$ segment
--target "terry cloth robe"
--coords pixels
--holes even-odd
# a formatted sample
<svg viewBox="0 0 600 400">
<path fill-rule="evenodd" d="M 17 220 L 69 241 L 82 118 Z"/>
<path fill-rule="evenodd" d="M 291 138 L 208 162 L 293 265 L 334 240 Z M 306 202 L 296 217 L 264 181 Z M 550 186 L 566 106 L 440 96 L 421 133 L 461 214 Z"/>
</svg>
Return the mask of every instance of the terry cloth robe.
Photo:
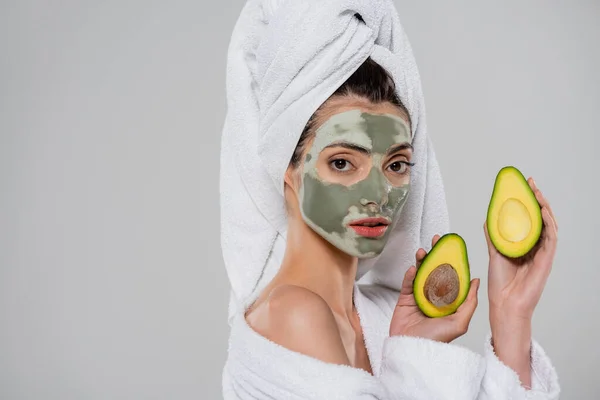
<svg viewBox="0 0 600 400">
<path fill-rule="evenodd" d="M 549 359 L 538 343 L 533 339 L 531 350 L 531 367 L 532 389 L 528 391 L 522 386 L 516 373 L 500 361 L 494 354 L 488 334 L 483 347 L 483 355 L 461 346 L 420 338 L 404 336 L 388 336 L 389 326 L 393 309 L 390 305 L 398 296 L 398 292 L 373 285 L 356 285 L 354 289 L 354 299 L 363 329 L 365 344 L 371 363 L 373 375 L 361 369 L 328 363 L 290 350 L 267 339 L 256 332 L 248 325 L 242 313 L 234 315 L 230 336 L 228 357 L 223 372 L 223 394 L 225 400 L 276 399 L 379 400 L 474 400 L 523 400 L 527 399 L 546 400 L 558 399 L 560 390 L 556 373 Z"/>
</svg>

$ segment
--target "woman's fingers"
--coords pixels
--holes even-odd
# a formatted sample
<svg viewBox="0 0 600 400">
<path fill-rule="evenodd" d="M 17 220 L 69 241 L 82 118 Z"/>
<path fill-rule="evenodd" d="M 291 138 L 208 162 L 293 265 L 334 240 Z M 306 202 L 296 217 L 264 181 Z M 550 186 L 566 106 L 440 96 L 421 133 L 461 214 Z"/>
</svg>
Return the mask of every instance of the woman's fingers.
<svg viewBox="0 0 600 400">
<path fill-rule="evenodd" d="M 435 246 L 435 245 L 440 238 L 440 235 L 437 234 L 433 236 L 432 241 L 432 247 Z"/>
<path fill-rule="evenodd" d="M 497 251 L 495 247 L 491 241 L 490 236 L 489 238 L 489 233 L 487 229 L 487 221 L 485 221 L 483 225 L 484 230 L 484 234 L 485 236 L 488 249 L 488 254 L 490 257 L 496 253 Z"/>
<path fill-rule="evenodd" d="M 541 191 L 537 186 L 533 178 L 529 178 L 530 180 L 530 185 L 541 208 L 547 208 L 556 228 L 558 231 L 558 227 L 556 219 L 552 210 L 549 203 Z"/>
<path fill-rule="evenodd" d="M 413 291 L 413 282 L 416 275 L 416 270 L 415 266 L 411 266 L 406 272 L 404 276 L 404 277 L 401 290 L 401 295 L 412 295 Z"/>
<path fill-rule="evenodd" d="M 478 304 L 478 300 L 477 296 L 480 283 L 480 278 L 476 278 L 471 281 L 471 285 L 467 297 L 463 303 L 451 317 L 457 325 L 457 330 L 458 328 L 460 334 L 464 334 L 467 330 L 471 319 L 475 311 Z"/>
<path fill-rule="evenodd" d="M 534 182 L 533 177 L 529 177 L 527 180 L 527 182 L 532 191 L 535 191 L 537 187 Z"/>
<path fill-rule="evenodd" d="M 417 251 L 415 256 L 416 260 L 416 267 L 419 268 L 424 258 L 426 257 L 427 253 L 423 248 L 419 248 Z M 437 234 L 433 236 L 432 241 L 432 247 L 435 246 L 435 245 L 440 238 L 440 235 Z"/>
<path fill-rule="evenodd" d="M 532 287 L 540 289 L 544 287 L 551 270 L 556 249 L 557 241 L 557 230 L 553 219 L 548 209 L 544 207 L 542 210 L 542 216 L 546 229 L 543 247 L 536 255 L 533 263 L 528 273 Z"/>
<path fill-rule="evenodd" d="M 423 248 L 419 248 L 417 251 L 415 256 L 416 260 L 416 268 L 419 268 L 423 260 L 427 254 L 427 253 Z"/>
<path fill-rule="evenodd" d="M 542 217 L 546 226 L 547 226 L 548 230 L 547 234 L 547 238 L 551 243 L 554 247 L 556 245 L 557 239 L 558 227 L 555 220 L 549 207 L 544 207 L 542 210 Z"/>
<path fill-rule="evenodd" d="M 486 240 L 487 246 L 488 244 L 488 248 L 492 245 L 487 228 L 487 221 L 484 221 L 483 227 L 484 229 L 484 233 Z"/>
</svg>

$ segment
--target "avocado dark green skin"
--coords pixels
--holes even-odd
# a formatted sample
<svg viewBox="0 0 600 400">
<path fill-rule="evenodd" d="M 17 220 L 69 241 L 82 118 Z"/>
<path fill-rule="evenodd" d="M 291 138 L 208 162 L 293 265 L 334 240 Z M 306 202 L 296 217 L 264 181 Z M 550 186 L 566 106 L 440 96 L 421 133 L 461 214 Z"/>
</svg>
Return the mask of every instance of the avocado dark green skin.
<svg viewBox="0 0 600 400">
<path fill-rule="evenodd" d="M 423 259 L 420 265 L 424 265 L 429 256 L 432 254 L 434 249 L 439 245 L 449 238 L 454 237 L 458 237 L 464 244 L 464 239 L 456 233 L 446 233 L 440 237 L 436 243 Z M 468 262 L 468 255 L 466 245 L 464 247 L 464 255 L 466 266 L 466 279 L 465 279 L 467 287 L 465 297 L 461 300 L 459 306 L 466 299 L 466 295 L 469 291 L 471 282 L 470 273 L 470 268 Z M 417 305 L 422 312 L 429 317 L 436 318 L 435 316 L 428 315 L 420 303 L 421 299 L 415 294 L 418 293 L 416 284 L 419 271 L 418 269 L 413 282 L 413 294 Z"/>
<path fill-rule="evenodd" d="M 538 230 L 538 239 L 526 253 L 515 256 L 507 253 L 505 251 L 495 244 L 491 234 L 490 235 L 489 222 L 490 218 L 492 218 L 491 211 L 493 203 L 494 193 L 496 193 L 497 187 L 499 183 L 499 176 L 509 170 L 519 175 L 528 186 L 527 180 L 520 170 L 513 166 L 504 166 L 497 174 L 490 198 L 486 215 L 486 226 L 488 230 L 488 235 L 490 236 L 490 240 L 498 252 L 504 256 L 513 260 L 516 264 L 521 265 L 530 261 L 538 250 L 541 244 L 541 240 L 544 234 L 544 224 L 542 223 Z M 534 201 L 538 204 L 534 194 L 532 193 Z"/>
</svg>

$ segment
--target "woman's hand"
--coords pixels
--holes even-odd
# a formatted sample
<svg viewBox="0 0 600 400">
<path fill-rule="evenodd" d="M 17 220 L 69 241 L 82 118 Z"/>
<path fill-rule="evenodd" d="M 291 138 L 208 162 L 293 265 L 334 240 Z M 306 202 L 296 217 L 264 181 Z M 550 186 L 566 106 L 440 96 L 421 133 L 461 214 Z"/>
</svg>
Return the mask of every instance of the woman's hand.
<svg viewBox="0 0 600 400">
<path fill-rule="evenodd" d="M 526 256 L 525 262 L 508 258 L 499 253 L 490 240 L 486 223 L 484 229 L 489 253 L 488 290 L 490 311 L 489 315 L 494 349 L 498 357 L 517 372 L 525 386 L 530 386 L 530 365 L 531 319 L 535 308 L 540 298 L 551 270 L 557 243 L 557 225 L 552 211 L 547 201 L 535 184 L 532 178 L 528 178 L 528 182 L 541 208 L 543 223 L 542 236 L 533 255 Z"/>
<path fill-rule="evenodd" d="M 490 309 L 490 314 L 503 318 L 526 320 L 531 320 L 535 308 L 540 298 L 551 269 L 557 242 L 557 225 L 549 204 L 535 184 L 532 178 L 528 178 L 528 182 L 541 208 L 543 223 L 542 237 L 540 239 L 539 247 L 533 256 L 523 263 L 506 257 L 499 253 L 490 240 L 486 223 L 484 229 L 489 253 L 488 286 Z"/>
<path fill-rule="evenodd" d="M 448 343 L 466 333 L 471 319 L 477 306 L 477 293 L 480 281 L 479 279 L 473 279 L 466 299 L 455 313 L 444 317 L 434 318 L 427 317 L 418 307 L 413 294 L 413 283 L 417 270 L 416 266 L 411 266 L 406 272 L 397 304 L 395 308 L 390 326 L 390 336 L 397 335 L 420 337 Z M 416 264 L 418 268 L 427 254 L 421 247 L 416 254 Z M 432 248 L 438 240 L 440 236 L 436 234 L 432 240 Z"/>
</svg>

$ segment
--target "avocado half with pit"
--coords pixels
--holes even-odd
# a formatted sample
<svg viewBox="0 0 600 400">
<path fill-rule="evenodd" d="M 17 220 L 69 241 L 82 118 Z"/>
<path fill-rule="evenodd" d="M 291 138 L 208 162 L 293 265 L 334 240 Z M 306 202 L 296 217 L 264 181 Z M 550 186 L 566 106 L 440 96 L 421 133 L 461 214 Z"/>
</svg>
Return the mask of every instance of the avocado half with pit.
<svg viewBox="0 0 600 400">
<path fill-rule="evenodd" d="M 510 258 L 518 258 L 527 254 L 537 243 L 541 235 L 543 223 L 540 206 L 526 179 L 518 169 L 512 166 L 508 166 L 501 169 L 497 175 L 488 209 L 486 222 L 489 237 L 495 248 L 503 255 Z"/>
<path fill-rule="evenodd" d="M 413 284 L 413 289 L 415 301 L 422 312 L 429 317 L 442 317 L 454 313 L 466 298 L 470 287 L 470 271 L 466 245 L 462 237 L 454 233 L 447 233 L 440 238 L 423 260 L 417 271 Z"/>
</svg>

